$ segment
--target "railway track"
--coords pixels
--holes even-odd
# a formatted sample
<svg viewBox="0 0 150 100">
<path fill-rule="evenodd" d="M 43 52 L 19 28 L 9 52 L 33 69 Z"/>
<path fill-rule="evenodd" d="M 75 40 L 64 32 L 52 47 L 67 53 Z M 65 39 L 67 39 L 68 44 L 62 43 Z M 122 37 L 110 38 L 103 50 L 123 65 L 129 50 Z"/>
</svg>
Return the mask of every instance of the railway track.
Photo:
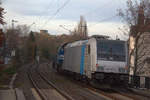
<svg viewBox="0 0 150 100">
<path fill-rule="evenodd" d="M 51 81 L 47 82 L 46 79 L 43 77 L 45 76 L 43 76 L 37 72 L 36 68 L 32 67 L 31 67 L 28 72 L 28 76 L 31 81 L 31 82 L 33 85 L 35 89 L 40 97 L 41 100 L 74 100 L 66 94 L 62 92 L 63 91 L 57 89 L 55 85 L 50 82 Z"/>
<path fill-rule="evenodd" d="M 33 85 L 35 89 L 39 95 L 42 100 L 47 100 L 46 96 L 44 94 L 39 88 L 36 81 L 34 80 L 32 74 L 31 70 L 29 70 L 28 75 L 28 76 L 31 81 L 31 82 Z"/>
<path fill-rule="evenodd" d="M 101 89 L 98 89 L 92 86 L 90 86 L 84 83 L 84 82 L 73 80 L 71 79 L 73 82 L 74 83 L 81 85 L 81 86 L 86 88 L 87 89 L 96 93 L 97 94 L 102 94 L 114 100 L 123 100 L 121 99 L 125 100 L 123 99 L 128 100 L 149 100 L 150 96 L 145 95 L 143 94 L 137 93 L 133 91 L 129 88 L 117 87 L 111 87 L 106 90 L 104 89 L 105 90 Z M 49 66 L 51 65 L 46 65 Z"/>
<path fill-rule="evenodd" d="M 105 91 L 93 88 L 91 86 L 87 85 L 84 84 L 84 85 L 81 83 L 73 80 L 73 82 L 74 82 L 79 85 L 85 88 L 84 89 L 85 91 L 89 91 L 92 95 L 93 94 L 105 97 L 106 98 L 108 99 L 106 100 L 140 100 L 136 98 L 136 99 L 131 96 L 126 95 L 120 92 L 113 89 L 108 90 L 107 92 Z M 48 70 L 49 70 L 48 65 L 46 69 L 45 67 L 45 72 L 42 73 L 45 73 L 45 76 L 48 75 L 47 69 Z M 47 81 L 49 81 L 48 79 Z"/>
<path fill-rule="evenodd" d="M 131 92 L 131 90 L 127 88 L 121 88 L 115 87 L 103 88 L 105 89 L 101 88 L 96 88 L 90 85 L 84 84 L 79 81 L 78 83 L 77 81 L 78 84 L 84 87 L 88 90 L 96 93 L 103 94 L 103 95 L 108 97 L 114 100 L 149 100 L 149 97 L 143 96 L 145 95 L 140 95 L 134 92 Z"/>
<path fill-rule="evenodd" d="M 47 94 L 44 90 L 43 91 L 41 86 L 39 86 L 39 81 L 44 82 L 44 84 L 47 84 L 47 86 L 55 90 L 60 94 L 67 100 L 148 100 L 150 99 L 141 99 L 141 97 L 135 94 L 131 93 L 131 94 L 123 92 L 117 89 L 112 88 L 107 90 L 97 89 L 83 83 L 79 81 L 72 80 L 73 79 L 69 79 L 66 76 L 67 80 L 71 80 L 71 81 L 74 85 L 74 83 L 79 86 L 79 91 L 75 91 L 77 90 L 73 89 L 74 92 L 71 92 L 69 89 L 69 92 L 59 86 L 59 85 L 62 82 L 58 82 L 59 84 L 56 84 L 55 81 L 57 80 L 57 77 L 54 78 L 47 78 L 50 76 L 54 76 L 56 75 L 52 75 L 49 71 L 51 70 L 52 72 L 52 69 L 48 66 L 44 67 L 43 64 L 41 68 L 39 67 L 32 69 L 32 70 L 30 69 L 28 76 L 29 76 L 31 81 L 33 81 L 32 83 L 40 96 L 42 99 L 43 100 L 49 100 L 49 99 L 48 95 L 44 95 Z M 35 75 L 37 78 L 39 79 L 35 79 Z M 99 99 L 102 97 L 104 99 Z M 53 72 L 56 74 L 58 73 Z M 93 99 L 90 98 L 94 97 L 93 98 Z M 54 79 L 56 78 L 56 80 Z M 38 84 L 37 82 L 38 80 Z M 66 87 L 65 85 L 64 87 Z M 58 100 L 60 100 L 59 98 Z M 43 86 L 43 83 L 42 84 Z M 95 98 L 96 96 L 96 99 Z"/>
<path fill-rule="evenodd" d="M 127 95 L 122 94 L 119 92 L 117 92 L 111 89 L 107 89 L 107 91 L 105 90 L 97 89 L 90 87 L 86 87 L 88 88 L 84 88 L 95 93 L 100 94 L 101 94 L 112 99 L 113 100 L 137 100 L 139 99 L 135 99 Z"/>
<path fill-rule="evenodd" d="M 84 83 L 81 83 L 80 81 L 78 82 L 77 83 L 77 84 L 82 86 L 82 88 L 83 86 L 85 90 L 90 91 L 93 93 L 98 94 L 104 95 L 105 96 L 112 100 L 140 100 L 137 98 L 132 97 L 134 96 L 130 96 L 126 94 L 125 94 L 122 92 L 113 88 L 108 87 L 110 88 L 96 88 L 91 85 L 88 84 L 88 85 Z"/>
<path fill-rule="evenodd" d="M 90 85 L 84 84 L 80 82 L 77 82 L 78 84 L 84 87 L 88 90 L 92 91 L 96 93 L 102 94 L 114 100 L 149 100 L 149 97 L 142 95 L 140 95 L 136 93 L 131 91 L 130 89 L 126 88 L 121 88 L 115 87 L 103 88 L 105 89 L 101 88 L 96 88 Z"/>
</svg>

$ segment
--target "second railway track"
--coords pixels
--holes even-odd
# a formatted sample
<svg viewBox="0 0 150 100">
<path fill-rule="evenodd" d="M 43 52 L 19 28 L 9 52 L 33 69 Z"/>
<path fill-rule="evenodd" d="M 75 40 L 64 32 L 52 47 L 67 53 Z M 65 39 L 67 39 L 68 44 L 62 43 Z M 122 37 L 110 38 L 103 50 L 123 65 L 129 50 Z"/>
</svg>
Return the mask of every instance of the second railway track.
<svg viewBox="0 0 150 100">
<path fill-rule="evenodd" d="M 112 92 L 108 92 L 109 90 L 107 92 L 102 90 L 93 88 L 89 86 L 85 85 L 80 82 L 63 77 L 63 81 L 59 78 L 63 76 L 58 75 L 55 71 L 46 65 L 46 66 L 42 64 L 41 66 L 34 68 L 36 67 L 32 67 L 29 72 L 28 75 L 32 83 L 42 99 L 43 100 L 144 100 L 139 98 L 138 97 L 140 96 L 131 95 L 133 94 L 129 95 L 128 93 L 124 93 L 114 89 L 113 90 Z M 61 96 L 58 97 L 62 96 L 61 97 L 61 98 L 55 97 L 49 92 L 52 90 L 53 90 L 58 93 L 56 94 Z M 71 86 L 71 90 L 69 87 Z M 70 86 L 66 86 L 69 85 L 71 85 Z M 147 100 L 146 98 L 145 100 Z M 68 82 L 69 81 L 71 82 Z"/>
<path fill-rule="evenodd" d="M 45 100 L 73 100 L 73 99 L 61 91 L 57 89 L 55 85 L 49 82 L 47 82 L 45 78 L 39 73 L 38 73 L 37 69 L 37 65 L 36 67 L 31 67 L 28 72 L 28 76 L 32 83 L 35 89 L 39 95 L 40 97 L 40 99 Z"/>
</svg>

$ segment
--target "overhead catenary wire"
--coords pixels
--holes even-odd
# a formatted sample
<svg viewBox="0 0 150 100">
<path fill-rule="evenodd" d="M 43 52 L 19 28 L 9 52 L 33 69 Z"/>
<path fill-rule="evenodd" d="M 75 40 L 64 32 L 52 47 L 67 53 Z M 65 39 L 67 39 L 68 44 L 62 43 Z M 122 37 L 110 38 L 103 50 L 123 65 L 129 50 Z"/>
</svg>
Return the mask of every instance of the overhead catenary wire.
<svg viewBox="0 0 150 100">
<path fill-rule="evenodd" d="M 117 16 L 118 15 L 115 15 L 111 16 L 111 17 L 99 20 L 98 22 L 102 22 L 110 20 Z M 90 27 L 90 28 L 100 23 L 96 23 L 94 24 L 89 25 L 86 27 Z M 64 27 L 62 26 L 64 25 L 58 25 L 64 29 L 70 31 L 68 32 L 73 32 L 71 30 L 67 29 Z"/>
<path fill-rule="evenodd" d="M 53 4 L 54 1 L 55 3 L 55 0 L 51 0 L 48 4 L 48 6 L 41 12 L 39 13 L 43 14 L 41 13 L 46 13 L 50 8 Z M 43 16 L 44 15 L 40 15 L 37 17 L 36 15 L 35 20 L 33 23 L 37 24 L 34 22 L 38 22 L 38 20 L 40 20 Z M 40 30 L 38 27 L 37 30 Z M 39 17 L 39 18 L 38 19 L 38 17 Z"/>
<path fill-rule="evenodd" d="M 100 24 L 100 22 L 105 22 L 112 19 L 117 17 L 118 15 L 117 14 L 110 17 L 106 18 L 100 20 L 95 23 L 88 25 L 89 28 L 90 26 L 90 28 L 96 25 Z M 98 8 L 95 9 L 87 13 L 86 12 L 87 16 L 89 13 L 94 13 L 92 11 L 96 11 Z M 102 7 L 98 7 L 100 8 L 104 9 L 102 8 L 104 7 L 108 4 L 106 2 L 105 6 Z M 112 2 L 111 0 L 110 4 Z M 116 2 L 117 1 L 115 1 L 115 2 Z M 109 2 L 108 1 L 108 3 L 109 3 Z M 122 3 L 122 2 L 121 1 L 121 3 Z M 113 1 L 114 1 L 114 0 L 113 0 Z"/>
<path fill-rule="evenodd" d="M 52 15 L 54 16 L 52 16 L 44 23 L 43 27 L 51 20 L 64 8 L 69 2 L 71 0 L 67 0 L 61 7 L 57 9 L 55 13 Z"/>
<path fill-rule="evenodd" d="M 102 22 L 110 20 L 117 16 L 118 15 L 114 15 L 112 16 L 98 21 L 96 22 Z M 96 23 L 94 24 L 88 25 L 88 27 L 92 27 L 100 23 Z"/>
<path fill-rule="evenodd" d="M 113 15 L 113 16 L 103 19 L 102 19 L 96 22 L 102 22 L 110 20 L 114 18 L 115 17 L 117 17 L 117 15 Z M 96 23 L 94 24 L 89 25 L 86 27 L 92 27 L 100 23 Z M 59 25 L 62 26 L 64 25 Z M 71 31 L 70 29 L 69 31 Z M 64 27 L 63 26 L 63 28 L 64 28 Z"/>
<path fill-rule="evenodd" d="M 93 14 L 95 10 L 96 11 L 98 9 L 105 9 L 103 8 L 107 7 L 108 4 L 113 4 L 111 3 L 115 0 L 112 0 L 106 3 L 102 6 L 101 7 L 97 7 L 96 9 L 90 11 L 83 14 L 84 16 L 90 14 L 91 16 L 92 12 Z M 97 22 L 101 22 L 109 20 L 116 16 L 115 14 L 114 16 L 112 16 L 108 18 L 103 19 Z M 90 25 L 87 27 L 92 26 L 99 24 L 100 23 L 97 23 L 93 25 Z M 102 10 L 102 12 L 103 12 L 103 11 Z"/>
<path fill-rule="evenodd" d="M 112 16 L 108 18 L 103 19 L 97 22 L 102 22 L 110 20 L 114 18 L 115 17 L 117 17 L 117 15 L 113 15 L 115 16 Z M 124 39 L 125 40 L 127 40 L 125 36 L 124 37 L 122 33 L 118 34 L 116 35 L 118 35 Z M 89 25 L 87 26 L 91 28 L 92 27 L 101 23 L 94 23 L 96 24 Z M 111 23 L 113 24 L 113 26 L 117 24 L 115 24 Z M 118 30 L 119 30 L 119 29 L 118 28 Z"/>
<path fill-rule="evenodd" d="M 112 0 L 108 2 L 104 4 L 104 5 L 93 10 L 83 14 L 84 15 L 92 15 L 90 14 L 94 13 L 94 11 L 98 10 L 96 9 L 105 9 L 103 8 L 107 7 L 108 4 L 114 4 L 112 2 L 116 1 L 117 0 Z M 116 16 L 118 15 L 113 15 L 113 16 L 103 19 L 99 21 L 96 22 L 103 22 L 111 19 L 115 17 Z M 91 27 L 96 25 L 100 23 L 96 23 L 92 25 L 90 25 L 87 27 L 91 26 Z M 105 11 L 103 10 L 103 11 L 101 13 Z"/>
<path fill-rule="evenodd" d="M 57 11 L 53 14 L 54 15 L 49 18 L 48 18 L 47 22 L 46 20 L 42 27 L 43 28 L 47 23 L 48 25 L 48 22 L 52 20 L 64 7 L 71 1 L 69 0 L 67 0 L 61 7 L 56 10 Z"/>
<path fill-rule="evenodd" d="M 54 17 L 69 3 L 70 0 L 68 0 L 63 5 L 56 10 L 56 12 L 53 15 L 48 18 L 48 20 L 45 21 L 45 23 L 43 24 L 42 29 L 45 25 L 47 25 L 47 23 L 49 23 L 51 20 L 53 20 Z M 108 18 L 105 18 L 99 21 L 97 21 L 97 23 L 94 23 L 94 24 L 88 25 L 88 27 L 92 27 L 96 25 L 99 24 L 98 22 L 104 22 L 104 21 L 107 21 L 110 20 L 113 18 L 117 15 L 112 16 Z M 99 7 L 99 8 L 103 8 L 105 6 Z M 93 12 L 91 11 L 87 13 Z M 105 5 L 108 4 L 107 2 Z M 112 1 L 110 2 L 109 3 L 111 3 Z M 94 11 L 95 11 L 96 9 Z M 98 8 L 97 9 L 98 9 Z"/>
<path fill-rule="evenodd" d="M 101 10 L 105 8 L 105 6 L 106 8 L 108 4 L 113 4 L 111 3 L 115 0 L 112 0 L 106 3 L 102 6 L 101 7 L 97 7 L 96 9 L 90 11 L 83 14 L 84 16 L 90 14 L 90 16 L 92 12 L 93 14 L 96 10 L 101 9 Z"/>
<path fill-rule="evenodd" d="M 50 8 L 53 4 L 54 1 L 55 3 L 55 0 L 51 0 L 48 5 L 42 13 L 44 13 L 45 14 Z M 39 18 L 39 21 L 42 17 L 42 14 Z"/>
</svg>

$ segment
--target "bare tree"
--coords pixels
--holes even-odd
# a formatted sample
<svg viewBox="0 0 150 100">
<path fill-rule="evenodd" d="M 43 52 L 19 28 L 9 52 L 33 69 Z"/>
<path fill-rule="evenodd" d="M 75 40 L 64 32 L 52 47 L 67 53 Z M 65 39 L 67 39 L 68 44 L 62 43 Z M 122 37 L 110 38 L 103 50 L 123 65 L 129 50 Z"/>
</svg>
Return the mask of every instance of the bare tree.
<svg viewBox="0 0 150 100">
<path fill-rule="evenodd" d="M 30 27 L 26 25 L 19 25 L 15 28 L 19 31 L 17 32 L 21 34 L 18 34 L 23 37 L 26 36 L 28 36 L 30 31 Z"/>
<path fill-rule="evenodd" d="M 119 9 L 119 16 L 127 23 L 128 27 L 130 30 L 129 35 L 128 33 L 129 37 L 133 37 L 134 39 L 134 47 L 133 51 L 130 52 L 133 52 L 129 54 L 134 54 L 134 75 L 136 75 L 140 71 L 142 71 L 138 69 L 142 69 L 145 62 L 144 58 L 143 57 L 147 55 L 147 48 L 143 46 L 146 44 L 144 38 L 145 37 L 144 32 L 148 32 L 149 30 L 150 22 L 149 17 L 150 19 L 150 1 L 148 0 L 128 0 L 127 3 L 127 9 L 124 10 L 124 11 L 121 9 Z M 142 61 L 140 60 L 143 59 Z M 141 49 L 142 47 L 143 49 Z M 142 52 L 140 51 L 142 50 Z M 130 56 L 131 58 L 131 55 Z"/>
<path fill-rule="evenodd" d="M 5 54 L 6 55 L 11 58 L 13 56 L 11 55 L 13 51 L 14 53 L 15 51 L 15 57 L 13 57 L 13 61 L 14 59 L 15 61 L 20 63 L 23 62 L 24 62 L 25 58 L 24 58 L 26 54 L 25 48 L 26 50 L 27 35 L 26 36 L 23 34 L 29 34 L 29 30 L 30 30 L 28 26 L 24 25 L 18 25 L 17 27 L 13 28 L 11 27 L 6 29 L 5 36 L 6 37 Z"/>
<path fill-rule="evenodd" d="M 30 30 L 28 26 L 24 25 L 19 25 L 15 28 L 8 28 L 6 32 L 6 36 L 7 42 L 11 49 L 16 48 L 20 47 L 18 46 L 21 45 L 22 41 L 23 41 L 22 38 L 23 38 L 25 34 L 29 34 L 29 30 Z"/>
<path fill-rule="evenodd" d="M 0 2 L 0 24 L 3 25 L 5 24 L 4 20 L 4 16 L 3 15 L 5 14 L 4 10 L 5 9 L 1 7 L 1 0 Z"/>
<path fill-rule="evenodd" d="M 80 37 L 80 39 L 86 39 L 88 37 L 87 24 L 83 16 L 80 16 L 80 22 L 79 22 L 77 27 L 76 27 L 72 33 L 74 34 L 72 35 L 79 35 Z"/>
</svg>

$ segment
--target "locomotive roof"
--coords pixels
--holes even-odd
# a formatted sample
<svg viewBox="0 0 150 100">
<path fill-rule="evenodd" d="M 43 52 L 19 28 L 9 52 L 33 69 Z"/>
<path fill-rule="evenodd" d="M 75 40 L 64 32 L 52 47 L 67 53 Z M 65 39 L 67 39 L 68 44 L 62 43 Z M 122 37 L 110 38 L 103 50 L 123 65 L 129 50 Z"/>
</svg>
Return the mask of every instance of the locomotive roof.
<svg viewBox="0 0 150 100">
<path fill-rule="evenodd" d="M 96 41 L 99 40 L 114 41 L 122 42 L 126 42 L 122 40 L 111 40 L 107 38 L 108 39 L 104 38 L 98 38 L 92 37 L 86 40 L 80 40 L 70 43 L 66 44 L 65 48 L 66 47 L 71 47 L 80 46 L 86 44 L 87 44 L 90 39 L 95 39 Z"/>
<path fill-rule="evenodd" d="M 68 47 L 80 46 L 84 44 L 87 44 L 88 42 L 88 40 L 80 40 L 78 41 L 77 41 L 70 43 L 69 43 L 65 46 Z"/>
</svg>

